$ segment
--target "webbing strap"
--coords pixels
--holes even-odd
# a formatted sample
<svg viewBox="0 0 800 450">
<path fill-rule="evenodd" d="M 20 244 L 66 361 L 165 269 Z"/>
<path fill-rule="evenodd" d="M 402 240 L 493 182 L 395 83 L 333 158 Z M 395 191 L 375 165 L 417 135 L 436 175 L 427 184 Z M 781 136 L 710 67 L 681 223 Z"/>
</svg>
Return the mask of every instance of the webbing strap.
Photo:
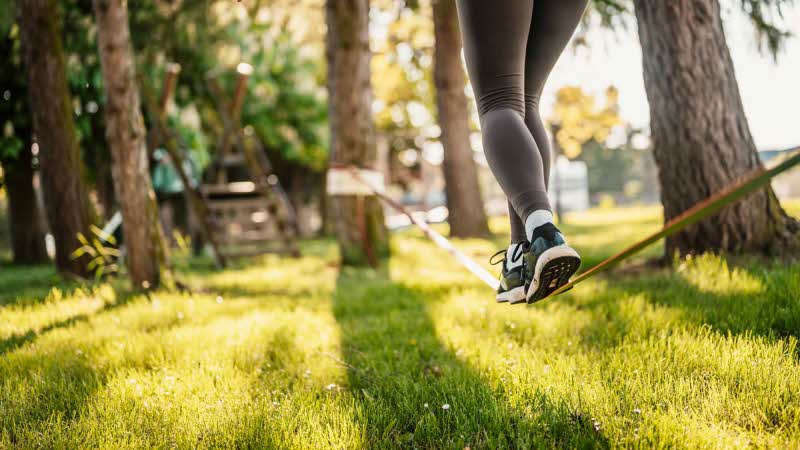
<svg viewBox="0 0 800 450">
<path fill-rule="evenodd" d="M 550 294 L 556 295 L 636 254 L 648 246 L 663 238 L 670 236 L 689 226 L 710 216 L 764 185 L 776 176 L 800 164 L 800 150 L 771 168 L 761 167 L 749 173 L 726 188 L 699 202 L 667 223 L 659 230 L 580 274 L 569 283 Z M 459 263 L 494 290 L 499 287 L 499 280 L 477 263 L 456 248 L 443 236 L 434 230 L 424 221 L 419 219 L 398 203 L 372 186 L 368 181 L 360 176 L 357 167 L 350 167 L 354 177 L 366 186 L 380 199 L 394 209 L 405 215 L 437 245 L 446 250 L 457 259 Z"/>
<path fill-rule="evenodd" d="M 423 231 L 423 233 L 437 245 L 447 251 L 465 268 L 494 290 L 497 290 L 499 286 L 499 280 L 479 264 L 457 249 L 449 240 L 433 229 L 424 221 L 420 219 L 397 202 L 380 190 L 374 188 L 369 181 L 362 177 L 360 171 L 355 167 L 350 167 L 354 179 L 358 180 L 366 186 L 380 199 L 394 209 L 400 212 L 408 217 L 410 221 Z"/>
<path fill-rule="evenodd" d="M 800 163 L 800 150 L 769 169 L 761 167 L 749 173 L 726 188 L 701 201 L 668 222 L 658 231 L 648 236 L 582 273 L 569 283 L 554 291 L 551 295 L 557 295 L 579 283 L 613 266 L 639 252 L 651 244 L 661 239 L 675 234 L 683 229 L 712 215 L 727 206 L 733 203 L 767 183 L 773 178 Z"/>
</svg>

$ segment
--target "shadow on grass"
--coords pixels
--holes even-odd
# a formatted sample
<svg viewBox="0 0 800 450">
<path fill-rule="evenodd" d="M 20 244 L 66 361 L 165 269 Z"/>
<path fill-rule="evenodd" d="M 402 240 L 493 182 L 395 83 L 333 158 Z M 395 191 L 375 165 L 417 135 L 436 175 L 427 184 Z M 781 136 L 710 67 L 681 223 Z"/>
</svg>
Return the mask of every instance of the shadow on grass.
<svg viewBox="0 0 800 450">
<path fill-rule="evenodd" d="M 74 420 L 89 397 L 106 383 L 106 373 L 92 366 L 91 362 L 71 346 L 65 345 L 45 354 L 38 353 L 15 355 L 13 362 L 13 370 L 1 371 L 0 391 L 5 391 L 0 413 L 0 448 L 4 440 L 14 448 L 32 448 L 41 445 L 42 440 L 48 441 L 56 436 L 41 432 L 49 428 L 48 423 Z"/>
<path fill-rule="evenodd" d="M 749 283 L 744 287 L 723 289 L 713 283 L 703 286 L 679 272 L 666 271 L 614 278 L 608 275 L 603 276 L 609 286 L 600 290 L 588 300 L 579 300 L 566 295 L 563 300 L 579 309 L 588 309 L 595 319 L 581 331 L 583 341 L 588 345 L 598 348 L 609 348 L 620 344 L 633 330 L 657 333 L 662 331 L 657 324 L 641 325 L 648 320 L 635 303 L 635 299 L 641 299 L 651 308 L 670 308 L 677 314 L 678 322 L 669 325 L 711 326 L 718 334 L 756 335 L 771 339 L 781 339 L 800 336 L 800 265 L 785 267 L 763 267 L 739 268 L 731 277 L 748 277 Z"/>
<path fill-rule="evenodd" d="M 535 447 L 609 447 L 606 437 L 594 430 L 588 414 L 573 411 L 540 392 L 535 395 L 524 413 L 505 402 L 501 386 L 492 387 L 473 369 L 457 359 L 438 339 L 426 303 L 435 301 L 430 292 L 421 292 L 391 280 L 385 271 L 343 269 L 339 276 L 334 297 L 334 313 L 341 330 L 343 353 L 348 366 L 349 385 L 356 399 L 355 421 L 365 428 L 368 447 L 412 446 L 429 448 L 500 447 L 524 448 Z"/>
<path fill-rule="evenodd" d="M 715 292 L 709 289 L 702 289 L 679 274 L 673 274 L 667 278 L 656 279 L 648 286 L 639 286 L 639 292 L 648 293 L 651 302 L 656 305 L 678 307 L 703 324 L 708 324 L 720 332 L 736 334 L 752 333 L 772 338 L 800 337 L 800 264 L 793 267 L 785 267 L 740 269 L 739 276 L 745 276 L 755 281 L 758 287 L 754 289 L 742 289 L 729 292 Z"/>
<path fill-rule="evenodd" d="M 78 323 L 84 322 L 88 321 L 91 317 L 119 308 L 125 305 L 132 299 L 142 294 L 141 293 L 126 291 L 120 293 L 116 293 L 115 301 L 106 303 L 105 305 L 89 314 L 80 314 L 56 321 L 37 330 L 30 330 L 21 334 L 12 335 L 6 338 L 0 340 L 0 357 L 11 352 L 45 334 L 55 330 L 70 327 Z"/>
<path fill-rule="evenodd" d="M 0 268 L 0 306 L 29 305 L 39 303 L 46 298 L 51 289 L 55 287 L 68 292 L 82 285 L 79 282 L 65 279 L 58 276 L 51 265 L 8 265 Z"/>
</svg>

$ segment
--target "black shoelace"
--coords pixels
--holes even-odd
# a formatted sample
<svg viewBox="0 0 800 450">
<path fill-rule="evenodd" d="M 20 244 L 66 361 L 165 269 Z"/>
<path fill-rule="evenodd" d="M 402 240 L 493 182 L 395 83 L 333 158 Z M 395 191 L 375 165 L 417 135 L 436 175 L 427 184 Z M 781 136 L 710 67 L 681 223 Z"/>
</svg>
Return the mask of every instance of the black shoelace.
<svg viewBox="0 0 800 450">
<path fill-rule="evenodd" d="M 503 267 L 505 267 L 505 263 L 508 258 L 507 252 L 507 248 L 506 250 L 501 250 L 496 253 L 488 260 L 491 265 L 496 265 L 500 263 L 504 263 Z M 527 242 L 517 245 L 512 253 L 510 260 L 513 263 L 517 262 L 523 255 L 525 251 L 528 246 Z M 498 261 L 494 261 L 497 256 L 503 255 L 502 259 Z"/>
</svg>

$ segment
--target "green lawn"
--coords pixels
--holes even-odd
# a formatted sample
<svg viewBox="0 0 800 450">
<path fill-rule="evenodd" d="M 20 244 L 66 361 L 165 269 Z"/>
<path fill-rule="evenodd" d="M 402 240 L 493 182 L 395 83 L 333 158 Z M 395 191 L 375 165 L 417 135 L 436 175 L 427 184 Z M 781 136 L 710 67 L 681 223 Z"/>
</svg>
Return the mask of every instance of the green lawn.
<svg viewBox="0 0 800 450">
<path fill-rule="evenodd" d="M 800 264 L 749 263 L 735 266 L 714 255 L 690 259 L 672 271 L 627 271 L 589 280 L 564 296 L 528 307 L 495 304 L 490 291 L 415 231 L 394 235 L 393 257 L 384 271 L 338 269 L 333 241 L 305 241 L 302 259 L 266 257 L 217 273 L 201 260 L 181 269 L 179 277 L 195 289 L 194 295 L 159 292 L 148 296 L 127 294 L 120 282 L 93 286 L 59 283 L 49 268 L 0 268 L 0 448 L 153 447 L 427 448 L 592 447 L 800 448 Z M 591 265 L 659 226 L 658 208 L 586 212 L 568 217 L 567 237 Z M 506 240 L 462 240 L 458 245 L 483 262 Z M 651 256 L 660 253 L 657 245 L 646 252 Z M 495 230 L 506 231 L 498 220 Z"/>
</svg>

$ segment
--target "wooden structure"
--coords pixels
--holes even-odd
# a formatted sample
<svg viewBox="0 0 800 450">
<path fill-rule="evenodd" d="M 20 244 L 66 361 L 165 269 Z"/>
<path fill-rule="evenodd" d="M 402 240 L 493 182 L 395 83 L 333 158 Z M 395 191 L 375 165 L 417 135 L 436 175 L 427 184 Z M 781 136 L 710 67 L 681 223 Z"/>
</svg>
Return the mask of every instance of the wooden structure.
<svg viewBox="0 0 800 450">
<path fill-rule="evenodd" d="M 153 124 L 153 132 L 150 137 L 149 142 L 150 151 L 159 146 L 163 146 L 172 161 L 173 166 L 182 183 L 187 200 L 195 220 L 196 227 L 199 234 L 211 247 L 215 261 L 218 267 L 223 268 L 227 266 L 227 257 L 221 251 L 211 225 L 209 210 L 201 194 L 195 188 L 190 178 L 185 171 L 184 157 L 179 145 L 176 134 L 169 129 L 166 113 L 167 105 L 174 91 L 180 71 L 180 65 L 174 64 L 168 64 L 160 98 L 158 100 L 144 80 L 139 81 L 144 94 L 145 106 Z"/>
<path fill-rule="evenodd" d="M 228 257 L 249 256 L 267 253 L 284 253 L 300 255 L 296 245 L 297 227 L 295 213 L 271 166 L 262 144 L 251 127 L 241 127 L 240 117 L 246 91 L 247 82 L 252 69 L 248 64 L 240 64 L 237 68 L 238 78 L 235 92 L 232 101 L 226 102 L 222 89 L 213 77 L 208 78 L 209 87 L 218 104 L 218 111 L 224 127 L 217 149 L 217 155 L 206 174 L 200 189 L 208 209 L 211 232 L 220 246 L 221 252 Z"/>
</svg>

